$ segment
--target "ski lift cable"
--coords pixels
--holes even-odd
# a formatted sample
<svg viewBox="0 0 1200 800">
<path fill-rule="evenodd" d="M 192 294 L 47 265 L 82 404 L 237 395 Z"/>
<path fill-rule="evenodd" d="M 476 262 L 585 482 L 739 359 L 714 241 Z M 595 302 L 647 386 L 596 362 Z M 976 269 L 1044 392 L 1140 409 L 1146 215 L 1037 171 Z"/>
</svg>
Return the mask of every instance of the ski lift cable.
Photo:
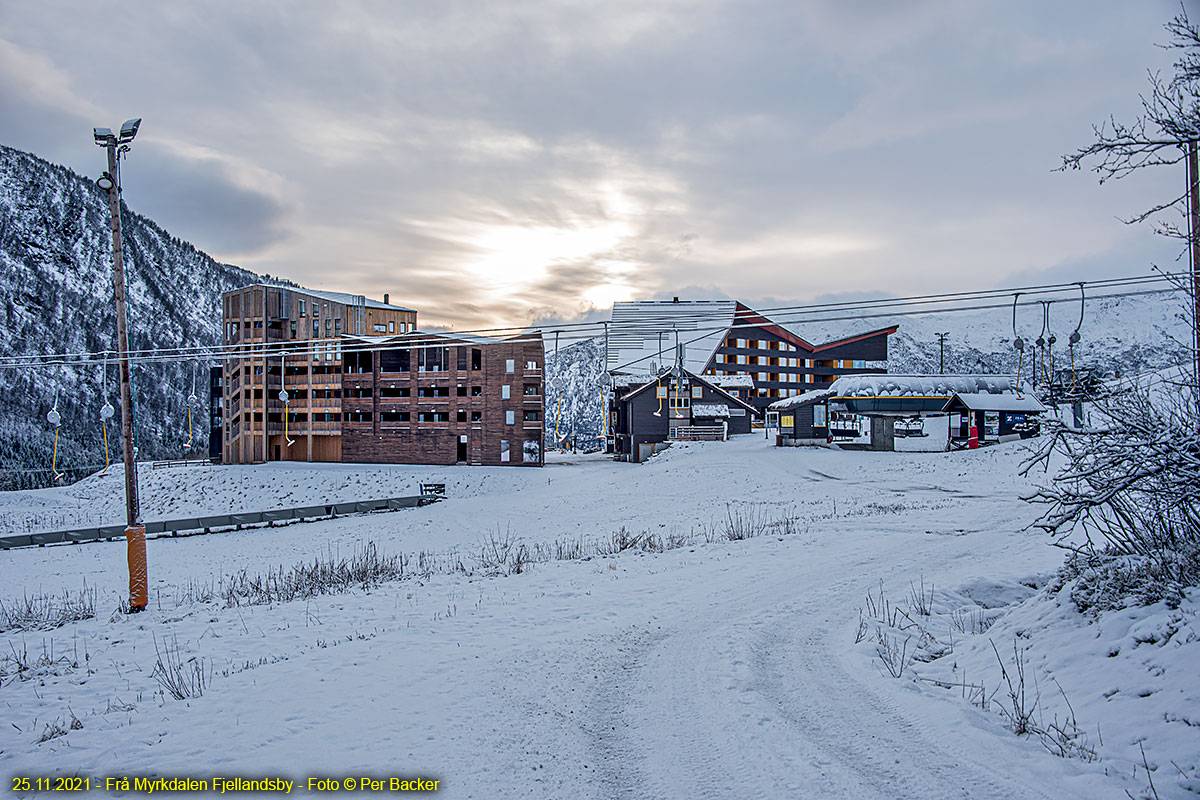
<svg viewBox="0 0 1200 800">
<path fill-rule="evenodd" d="M 280 347 L 265 343 L 183 348 L 164 348 L 130 351 L 125 354 L 134 363 L 204 362 L 244 360 L 280 354 L 303 355 L 312 353 L 326 343 L 304 342 Z M 795 307 L 783 314 L 777 314 L 773 321 L 783 324 L 813 324 L 830 322 L 982 310 L 1005 307 L 1009 304 L 983 303 L 936 308 L 909 308 L 905 310 L 885 311 L 888 307 L 901 308 L 914 305 L 908 298 L 885 305 L 878 302 L 860 304 L 860 308 L 881 311 L 873 314 L 856 313 L 833 316 L 812 316 L 831 312 L 818 310 L 814 307 Z M 29 354 L 0 358 L 0 368 L 27 368 L 51 366 L 80 366 L 99 363 L 105 352 L 82 352 L 78 353 Z M 394 349 L 426 349 L 447 346 L 446 337 L 453 337 L 455 332 L 447 332 L 432 338 L 386 342 L 337 343 L 343 353 L 350 353 Z M 530 341 L 552 331 L 587 333 L 573 323 L 535 331 L 525 331 L 512 338 Z M 1182 291 L 1178 286 L 1168 288 L 1113 292 L 1097 296 L 1110 298 L 1171 293 Z M 720 322 L 707 329 L 695 328 L 700 335 L 689 344 L 716 331 L 731 329 L 727 322 Z M 759 323 L 734 323 L 732 329 L 753 328 Z M 1054 288 L 1043 291 L 1022 291 L 1021 294 L 1043 294 L 1062 290 Z M 1111 282 L 1089 284 L 1109 286 L 1127 285 Z M 970 299 L 982 300 L 989 299 L 981 293 Z M 855 306 L 843 305 L 838 312 L 851 310 Z M 1041 302 L 1031 299 L 1022 304 Z M 596 323 L 583 323 L 594 328 Z M 1048 302 L 1066 302 L 1060 299 Z M 119 357 L 122 353 L 112 352 Z"/>
<path fill-rule="evenodd" d="M 796 313 L 891 308 L 927 303 L 977 299 L 996 299 L 1018 289 L 1007 289 L 949 293 L 863 301 L 783 306 L 761 309 L 760 313 Z M 216 353 L 254 352 L 269 349 L 269 345 L 262 343 L 246 343 L 237 345 L 180 347 L 137 350 L 116 354 L 132 357 L 151 355 L 179 355 L 188 354 L 197 359 L 210 357 Z M 1095 288 L 1113 288 L 1138 284 L 1169 281 L 1190 276 L 1186 273 L 1156 273 L 1151 276 L 1136 276 L 1085 282 Z M 445 337 L 456 333 L 477 335 L 500 332 L 527 334 L 529 330 L 509 327 L 445 332 L 424 340 L 417 338 L 413 345 L 444 346 Z M 565 323 L 541 329 L 546 332 L 559 331 L 579 334 L 582 338 L 597 327 L 595 322 Z M 1082 281 L 1069 284 L 1050 284 L 1019 288 L 1023 294 L 1042 294 L 1060 292 L 1067 287 L 1079 286 Z M 98 355 L 94 353 L 60 353 L 42 357 L 71 358 Z M 29 357 L 25 356 L 0 357 L 0 365 Z M 379 343 L 370 343 L 364 347 L 377 348 Z M 718 317 L 726 318 L 724 313 L 714 315 L 714 323 Z M 706 316 L 702 312 L 692 318 Z M 922 313 L 936 313 L 932 309 Z M 303 347 L 309 347 L 311 343 L 305 342 Z"/>
</svg>

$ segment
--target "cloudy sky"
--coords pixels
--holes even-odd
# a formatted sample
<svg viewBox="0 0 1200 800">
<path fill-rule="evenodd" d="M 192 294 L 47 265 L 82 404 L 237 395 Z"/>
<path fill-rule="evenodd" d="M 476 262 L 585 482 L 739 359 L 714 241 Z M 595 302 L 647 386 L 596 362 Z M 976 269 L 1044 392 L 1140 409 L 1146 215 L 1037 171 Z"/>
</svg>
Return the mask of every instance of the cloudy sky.
<svg viewBox="0 0 1200 800">
<path fill-rule="evenodd" d="M 1163 25 L 1180 7 L 1166 0 L 1112 1 L 838 0 L 541 0 L 537 2 L 53 2 L 5 3 L 0 10 L 0 141 L 94 176 L 104 167 L 90 130 L 139 115 L 145 120 L 124 172 L 128 204 L 219 259 L 314 287 L 390 297 L 420 310 L 423 322 L 466 328 L 592 316 L 621 299 L 736 297 L 764 306 L 827 297 L 899 295 L 1130 275 L 1173 262 L 1177 249 L 1147 229 L 1118 221 L 1182 190 L 1184 177 L 1164 171 L 1101 186 L 1091 173 L 1055 173 L 1062 154 L 1089 143 L 1092 123 L 1135 115 L 1148 69 L 1169 69 Z"/>
</svg>

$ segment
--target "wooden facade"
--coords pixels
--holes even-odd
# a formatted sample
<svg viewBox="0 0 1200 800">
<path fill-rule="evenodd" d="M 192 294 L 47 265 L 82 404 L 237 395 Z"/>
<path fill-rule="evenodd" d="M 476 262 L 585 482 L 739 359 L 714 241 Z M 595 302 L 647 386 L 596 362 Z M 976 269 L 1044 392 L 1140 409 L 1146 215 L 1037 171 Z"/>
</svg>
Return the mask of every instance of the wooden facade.
<svg viewBox="0 0 1200 800">
<path fill-rule="evenodd" d="M 341 461 L 342 338 L 346 335 L 414 331 L 417 311 L 368 299 L 363 296 L 263 284 L 255 284 L 223 294 L 224 343 L 234 357 L 224 363 L 222 458 L 225 463 L 259 463 L 270 460 Z M 283 451 L 285 406 L 289 413 L 287 438 L 297 442 Z M 287 390 L 287 404 L 279 399 L 280 390 Z"/>
<path fill-rule="evenodd" d="M 811 343 L 738 302 L 733 327 L 729 330 L 705 370 L 705 374 L 722 375 L 750 374 L 754 379 L 755 386 L 747 400 L 761 411 L 777 400 L 828 387 L 841 376 L 887 373 L 888 337 L 897 331 L 897 325 L 820 344 Z"/>
</svg>

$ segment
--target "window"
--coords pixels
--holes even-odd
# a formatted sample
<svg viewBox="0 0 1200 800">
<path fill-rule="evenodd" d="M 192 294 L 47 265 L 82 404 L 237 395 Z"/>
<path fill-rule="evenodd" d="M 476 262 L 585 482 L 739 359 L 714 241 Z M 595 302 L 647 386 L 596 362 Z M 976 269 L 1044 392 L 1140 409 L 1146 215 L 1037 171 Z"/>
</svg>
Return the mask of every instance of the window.
<svg viewBox="0 0 1200 800">
<path fill-rule="evenodd" d="M 501 386 L 501 399 L 510 399 L 511 391 L 511 386 L 506 384 Z"/>
<path fill-rule="evenodd" d="M 528 422 L 535 422 L 539 421 L 539 412 L 535 410 L 525 410 L 523 421 Z"/>
<path fill-rule="evenodd" d="M 314 319 L 312 325 L 312 335 L 314 338 L 319 336 L 319 320 Z"/>
<path fill-rule="evenodd" d="M 813 427 L 827 427 L 827 407 L 824 405 L 813 405 Z"/>
<path fill-rule="evenodd" d="M 290 322 L 290 339 L 297 339 L 297 322 L 294 320 Z"/>
<path fill-rule="evenodd" d="M 864 360 L 855 359 L 852 363 L 854 369 L 866 369 L 866 361 Z"/>
<path fill-rule="evenodd" d="M 537 440 L 526 440 L 523 444 L 523 463 L 541 463 L 541 443 Z"/>
<path fill-rule="evenodd" d="M 538 384 L 524 384 L 524 396 L 536 396 L 538 393 Z"/>
<path fill-rule="evenodd" d="M 472 386 L 470 394 L 471 397 L 482 397 L 482 390 L 480 386 Z"/>
<path fill-rule="evenodd" d="M 691 390 L 691 399 L 703 399 L 703 387 L 699 386 L 694 386 Z"/>
<path fill-rule="evenodd" d="M 743 355 L 737 355 L 737 364 L 742 365 L 747 365 L 747 356 Z"/>
<path fill-rule="evenodd" d="M 381 333 L 386 331 L 385 325 L 380 324 L 373 324 L 373 331 L 377 333 Z"/>
<path fill-rule="evenodd" d="M 299 316 L 302 317 L 306 316 L 306 301 L 302 299 L 299 302 Z"/>
<path fill-rule="evenodd" d="M 380 413 L 381 422 L 386 423 L 410 422 L 410 416 L 409 412 L 388 411 L 384 411 Z"/>
<path fill-rule="evenodd" d="M 332 329 L 333 320 L 326 316 L 325 323 L 325 330 L 328 334 Z"/>
<path fill-rule="evenodd" d="M 393 334 L 395 331 L 395 322 L 390 320 L 387 324 L 388 332 Z"/>
<path fill-rule="evenodd" d="M 381 372 L 399 372 L 406 373 L 410 371 L 411 351 L 404 349 L 385 349 L 380 352 L 380 368 Z"/>
<path fill-rule="evenodd" d="M 794 427 L 794 416 L 790 415 L 781 416 L 780 423 L 781 428 L 790 428 Z"/>
<path fill-rule="evenodd" d="M 480 349 L 473 348 L 471 351 L 471 370 L 480 370 L 481 368 L 482 354 Z"/>
<path fill-rule="evenodd" d="M 410 389 L 406 387 L 402 388 L 393 387 L 380 388 L 380 397 L 386 399 L 405 398 L 410 397 Z"/>
<path fill-rule="evenodd" d="M 662 399 L 666 398 L 668 392 L 666 386 L 659 385 L 656 390 L 656 398 Z"/>
<path fill-rule="evenodd" d="M 456 422 L 465 422 L 467 419 L 467 413 L 466 409 L 458 409 L 456 412 Z"/>
<path fill-rule="evenodd" d="M 736 397 L 740 397 L 740 391 L 735 389 L 730 391 L 731 396 Z"/>
<path fill-rule="evenodd" d="M 456 368 L 460 371 L 465 371 L 467 368 L 467 347 L 456 347 Z"/>
<path fill-rule="evenodd" d="M 456 387 L 456 397 L 465 397 L 467 394 L 467 387 L 459 383 Z"/>
<path fill-rule="evenodd" d="M 372 388 L 368 387 L 354 387 L 349 390 L 349 397 L 354 398 L 372 398 Z"/>
<path fill-rule="evenodd" d="M 510 449 L 508 440 L 500 440 L 500 462 L 510 462 Z"/>
<path fill-rule="evenodd" d="M 471 422 L 482 422 L 482 411 L 471 411 Z"/>
<path fill-rule="evenodd" d="M 669 401 L 669 408 L 678 409 L 688 408 L 690 405 L 690 398 L 684 396 L 671 397 Z"/>
<path fill-rule="evenodd" d="M 537 360 L 527 360 L 525 364 L 525 370 L 535 370 L 539 369 Z"/>
<path fill-rule="evenodd" d="M 515 361 L 512 359 L 507 359 L 505 362 L 505 370 L 506 374 L 510 374 L 514 373 L 515 367 Z"/>
<path fill-rule="evenodd" d="M 339 318 L 334 319 L 334 333 L 340 333 L 342 320 Z"/>
<path fill-rule="evenodd" d="M 423 398 L 438 398 L 449 397 L 449 387 L 443 387 L 432 386 L 428 387 L 418 387 L 418 397 Z"/>
<path fill-rule="evenodd" d="M 418 412 L 418 422 L 422 422 L 449 423 L 449 412 Z"/>
<path fill-rule="evenodd" d="M 515 425 L 515 411 L 511 410 L 507 410 L 505 413 L 505 425 Z"/>
<path fill-rule="evenodd" d="M 346 421 L 351 422 L 372 422 L 372 412 L 368 411 L 351 411 L 346 413 Z"/>
</svg>

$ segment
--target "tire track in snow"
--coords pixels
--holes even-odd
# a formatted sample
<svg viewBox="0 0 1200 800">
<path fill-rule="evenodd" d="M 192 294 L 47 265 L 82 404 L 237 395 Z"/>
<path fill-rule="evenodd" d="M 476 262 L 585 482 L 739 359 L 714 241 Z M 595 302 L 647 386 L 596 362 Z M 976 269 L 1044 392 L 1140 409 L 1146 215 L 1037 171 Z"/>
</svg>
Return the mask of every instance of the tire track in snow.
<svg viewBox="0 0 1200 800">
<path fill-rule="evenodd" d="M 911 719 L 856 680 L 829 645 L 838 642 L 833 609 L 850 609 L 862 588 L 864 571 L 913 575 L 925 566 L 920 555 L 897 543 L 838 567 L 841 574 L 854 577 L 826 584 L 828 565 L 813 564 L 806 575 L 753 583 L 677 615 L 655 635 L 626 635 L 591 643 L 597 649 L 587 655 L 597 669 L 589 726 L 598 733 L 591 750 L 602 769 L 596 776 L 596 797 L 713 798 L 732 797 L 921 798 L 1042 798 L 1050 796 L 1022 778 L 1011 778 L 970 757 L 922 721 Z M 780 597 L 795 598 L 781 607 Z"/>
</svg>

